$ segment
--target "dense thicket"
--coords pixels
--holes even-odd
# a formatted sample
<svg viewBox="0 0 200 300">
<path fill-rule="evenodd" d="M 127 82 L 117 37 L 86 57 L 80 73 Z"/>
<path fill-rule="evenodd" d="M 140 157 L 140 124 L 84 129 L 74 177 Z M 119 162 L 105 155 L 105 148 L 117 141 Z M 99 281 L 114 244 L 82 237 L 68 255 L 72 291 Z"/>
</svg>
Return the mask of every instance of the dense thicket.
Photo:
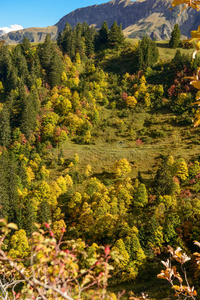
<svg viewBox="0 0 200 300">
<path fill-rule="evenodd" d="M 145 69 L 148 67 L 150 67 L 156 63 L 158 59 L 159 55 L 158 49 L 156 45 L 156 42 L 151 40 L 151 38 L 147 36 L 144 36 L 141 41 L 139 41 L 138 45 L 134 59 L 134 72 Z"/>
<path fill-rule="evenodd" d="M 76 54 L 79 53 L 81 59 L 88 57 L 92 57 L 94 53 L 95 49 L 98 50 L 104 49 L 110 47 L 118 47 L 124 43 L 124 37 L 121 25 L 118 27 L 116 20 L 109 30 L 107 23 L 103 22 L 102 26 L 98 32 L 97 32 L 95 28 L 91 27 L 85 22 L 83 24 L 79 23 L 72 28 L 70 24 L 66 23 L 65 29 L 58 35 L 57 42 L 63 52 L 67 54 L 73 61 L 76 57 Z"/>
</svg>

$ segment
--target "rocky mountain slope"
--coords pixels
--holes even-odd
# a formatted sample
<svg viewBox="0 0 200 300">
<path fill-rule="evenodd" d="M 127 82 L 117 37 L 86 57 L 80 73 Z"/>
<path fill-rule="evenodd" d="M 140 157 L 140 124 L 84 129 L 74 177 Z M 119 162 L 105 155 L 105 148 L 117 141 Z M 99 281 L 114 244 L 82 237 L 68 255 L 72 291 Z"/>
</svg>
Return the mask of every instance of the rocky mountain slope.
<svg viewBox="0 0 200 300">
<path fill-rule="evenodd" d="M 78 9 L 63 17 L 56 25 L 59 31 L 63 30 L 66 23 L 67 22 L 73 26 L 80 22 L 85 22 L 98 28 L 102 25 L 103 21 L 107 21 L 108 25 L 111 26 L 115 20 L 116 20 L 119 25 L 121 22 L 126 37 L 137 37 L 141 38 L 145 33 L 157 39 L 169 39 L 170 35 L 175 23 L 179 23 L 181 30 L 183 36 L 190 37 L 190 31 L 197 28 L 200 23 L 200 13 L 192 9 L 185 10 L 179 17 L 181 6 L 175 8 L 171 11 L 168 10 L 171 6 L 171 0 L 138 0 L 134 1 L 128 0 L 112 0 L 112 1 L 99 5 L 95 5 Z"/>
<path fill-rule="evenodd" d="M 31 40 L 29 41 L 39 42 L 43 41 L 47 33 L 51 33 L 52 39 L 55 39 L 59 31 L 64 29 L 66 22 L 70 23 L 72 27 L 79 22 L 82 23 L 85 21 L 90 25 L 92 25 L 97 28 L 100 28 L 103 22 L 106 21 L 110 27 L 114 22 L 116 20 L 118 24 L 122 24 L 125 36 L 135 38 L 140 38 L 145 34 L 149 35 L 157 40 L 170 38 L 170 34 L 175 24 L 178 23 L 180 27 L 183 37 L 190 37 L 190 31 L 196 29 L 200 23 L 200 13 L 190 8 L 182 12 L 179 17 L 181 6 L 175 8 L 171 11 L 168 10 L 171 6 L 171 0 L 138 0 L 134 1 L 128 0 L 113 0 L 99 5 L 94 5 L 78 9 L 66 15 L 62 18 L 53 26 L 42 28 L 30 28 L 10 33 L 0 37 L 0 39 L 5 39 L 7 43 L 17 43 L 22 41 L 25 36 Z"/>
</svg>

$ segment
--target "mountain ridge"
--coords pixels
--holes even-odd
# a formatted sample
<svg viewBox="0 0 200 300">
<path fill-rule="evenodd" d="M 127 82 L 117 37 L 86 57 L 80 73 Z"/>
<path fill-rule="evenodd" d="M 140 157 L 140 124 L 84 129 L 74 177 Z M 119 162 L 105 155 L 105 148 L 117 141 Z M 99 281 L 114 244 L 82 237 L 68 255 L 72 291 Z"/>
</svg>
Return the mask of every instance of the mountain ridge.
<svg viewBox="0 0 200 300">
<path fill-rule="evenodd" d="M 43 42 L 47 33 L 51 33 L 51 38 L 55 40 L 59 31 L 63 30 L 66 23 L 70 23 L 72 27 L 79 23 L 85 22 L 91 26 L 99 29 L 105 20 L 110 28 L 116 20 L 118 24 L 122 24 L 123 31 L 126 37 L 136 38 L 140 38 L 144 35 L 148 35 L 157 40 L 169 39 L 174 26 L 177 22 L 179 24 L 183 38 L 188 38 L 190 35 L 190 31 L 197 29 L 200 24 L 200 13 L 190 8 L 183 11 L 179 16 L 182 6 L 175 7 L 172 11 L 168 11 L 171 6 L 171 0 L 138 0 L 134 1 L 130 0 L 111 0 L 111 1 L 97 5 L 93 5 L 81 8 L 79 8 L 64 16 L 53 26 L 49 26 L 44 28 L 28 28 L 3 35 L 0 39 L 5 39 L 7 43 L 18 43 L 22 41 L 24 37 L 28 37 L 33 42 Z"/>
</svg>

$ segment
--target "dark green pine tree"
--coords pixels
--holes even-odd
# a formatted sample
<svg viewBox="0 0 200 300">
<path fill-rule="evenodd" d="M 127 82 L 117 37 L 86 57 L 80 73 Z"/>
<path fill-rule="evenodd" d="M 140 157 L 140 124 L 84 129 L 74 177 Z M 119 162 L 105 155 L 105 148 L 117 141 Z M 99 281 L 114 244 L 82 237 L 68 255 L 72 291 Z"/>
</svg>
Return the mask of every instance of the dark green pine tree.
<svg viewBox="0 0 200 300">
<path fill-rule="evenodd" d="M 74 30 L 72 30 L 69 35 L 68 40 L 68 47 L 66 48 L 66 52 L 73 61 L 75 59 L 76 51 L 76 31 Z"/>
<path fill-rule="evenodd" d="M 62 44 L 63 40 L 61 32 L 58 33 L 57 42 L 58 46 L 63 50 L 62 48 Z"/>
<path fill-rule="evenodd" d="M 10 70 L 9 71 L 9 72 L 6 79 L 5 88 L 6 92 L 11 92 L 11 91 L 16 89 L 17 87 L 17 71 L 13 65 L 12 65 Z"/>
<path fill-rule="evenodd" d="M 142 50 L 144 59 L 144 63 L 146 67 L 150 67 L 151 66 L 156 62 L 158 57 L 157 56 L 158 51 L 150 37 L 146 36 L 145 35 L 142 39 L 140 46 Z"/>
<path fill-rule="evenodd" d="M 173 178 L 171 167 L 168 165 L 166 161 L 163 161 L 162 165 L 158 168 L 156 175 L 154 179 L 154 194 L 158 195 L 156 196 L 172 195 L 174 190 L 175 184 Z"/>
<path fill-rule="evenodd" d="M 87 24 L 85 20 L 84 23 L 82 25 L 82 34 L 85 35 L 86 31 L 90 28 L 88 24 Z"/>
<path fill-rule="evenodd" d="M 120 22 L 119 29 L 119 43 L 122 44 L 124 43 L 125 39 L 123 32 L 122 24 Z"/>
<path fill-rule="evenodd" d="M 17 76 L 20 77 L 22 77 L 26 85 L 27 84 L 28 86 L 29 80 L 28 81 L 29 76 L 28 67 L 27 62 L 25 57 L 22 53 L 22 48 L 20 44 L 18 44 L 14 49 L 12 55 L 12 57 L 13 63 L 17 72 Z"/>
<path fill-rule="evenodd" d="M 12 62 L 9 49 L 8 50 L 8 46 L 1 46 L 0 49 L 0 81 L 3 81 L 5 84 L 5 82 L 7 78 L 8 74 L 10 71 L 12 67 Z"/>
<path fill-rule="evenodd" d="M 156 63 L 158 59 L 159 55 L 159 51 L 155 41 L 154 40 L 152 41 L 151 39 L 151 46 L 152 60 L 152 64 Z"/>
<path fill-rule="evenodd" d="M 40 78 L 41 78 L 42 75 L 41 70 L 41 66 L 40 62 L 39 57 L 37 54 L 34 59 L 35 60 L 30 61 L 29 64 L 29 68 L 32 80 L 33 80 L 33 86 L 35 83 L 35 79 Z"/>
<path fill-rule="evenodd" d="M 92 31 L 88 26 L 88 28 L 84 34 L 85 40 L 85 46 L 86 50 L 85 51 L 87 56 L 91 56 L 94 52 L 94 36 Z"/>
<path fill-rule="evenodd" d="M 124 37 L 123 32 L 121 26 L 118 26 L 116 21 L 115 21 L 112 26 L 109 32 L 109 37 L 108 35 L 109 43 L 112 47 L 117 46 L 118 46 L 122 45 L 124 41 Z"/>
<path fill-rule="evenodd" d="M 34 232 L 36 228 L 34 224 L 37 222 L 36 214 L 35 210 L 33 206 L 33 204 L 30 197 L 27 197 L 27 200 L 24 209 L 24 228 L 27 233 L 28 237 L 30 237 L 33 232 Z"/>
<path fill-rule="evenodd" d="M 42 224 L 46 222 L 49 223 L 51 219 L 51 210 L 49 205 L 47 201 L 45 200 L 43 200 L 40 204 L 38 219 L 38 222 Z"/>
<path fill-rule="evenodd" d="M 22 126 L 21 125 L 21 123 L 22 113 L 25 106 L 25 104 L 27 100 L 27 94 L 24 87 L 24 83 L 23 80 L 18 80 L 18 86 L 17 84 L 18 92 L 16 95 L 12 95 L 9 97 L 8 98 L 7 103 L 8 103 L 10 110 L 11 128 L 18 127 Z M 9 103 L 8 101 L 9 99 L 10 101 Z"/>
<path fill-rule="evenodd" d="M 31 44 L 28 38 L 25 37 L 23 40 L 21 45 L 24 56 L 25 55 L 27 50 L 29 50 L 31 48 Z"/>
<path fill-rule="evenodd" d="M 102 44 L 104 45 L 108 44 L 109 38 L 109 29 L 106 21 L 104 21 L 101 28 L 100 29 L 98 33 L 97 42 L 97 44 L 102 45 Z"/>
<path fill-rule="evenodd" d="M 8 185 L 8 193 L 10 204 L 12 211 L 12 220 L 14 223 L 16 219 L 17 224 L 21 224 L 21 217 L 20 206 L 18 200 L 18 191 L 17 193 L 18 185 L 18 181 L 17 170 L 18 172 L 15 156 L 11 153 L 9 162 L 7 175 Z"/>
<path fill-rule="evenodd" d="M 8 108 L 6 104 L 4 104 L 1 114 L 0 123 L 0 142 L 1 146 L 6 147 L 8 147 L 10 145 L 11 139 L 11 134 L 10 117 L 10 113 Z"/>
<path fill-rule="evenodd" d="M 142 48 L 140 46 L 140 41 L 136 50 L 135 55 L 133 58 L 132 71 L 135 72 L 136 72 L 143 69 L 144 59 Z"/>
<path fill-rule="evenodd" d="M 163 242 L 164 241 L 159 241 L 159 237 L 156 233 L 159 226 L 159 223 L 154 215 L 152 216 L 149 215 L 147 220 L 146 218 L 145 223 L 143 219 L 143 224 L 140 229 L 139 233 L 139 237 L 141 245 L 144 250 L 145 248 L 148 254 L 149 248 L 149 243 L 150 243 L 156 247 L 159 242 Z M 153 254 L 154 253 L 150 254 L 151 253 L 150 251 L 149 256 Z"/>
<path fill-rule="evenodd" d="M 76 34 L 76 54 L 77 52 L 79 53 L 81 58 L 83 58 L 84 54 L 85 54 L 84 49 L 83 34 L 83 25 L 79 23 L 78 22 L 75 28 Z"/>
<path fill-rule="evenodd" d="M 49 75 L 49 81 L 51 88 L 60 84 L 61 84 L 61 77 L 62 73 L 64 70 L 62 60 L 57 51 L 54 51 L 51 61 Z"/>
<path fill-rule="evenodd" d="M 158 49 L 155 42 L 151 40 L 151 38 L 147 36 L 144 36 L 140 42 L 138 43 L 138 47 L 136 53 L 134 61 L 134 70 L 132 71 L 137 71 L 143 69 L 147 67 L 151 67 L 154 63 L 155 64 L 158 58 L 159 54 Z"/>
<path fill-rule="evenodd" d="M 9 221 L 10 222 L 14 222 L 18 224 L 21 224 L 21 215 L 19 207 L 17 190 L 18 186 L 17 167 L 14 156 L 13 155 L 9 155 L 8 152 L 4 151 L 1 156 L 0 161 L 0 205 L 3 207 L 1 212 L 3 217 L 7 216 Z"/>
<path fill-rule="evenodd" d="M 190 68 L 191 64 L 191 60 L 189 56 L 190 55 L 182 54 L 181 53 L 179 49 L 177 49 L 174 57 L 172 60 L 172 62 L 178 70 L 179 69 L 183 69 L 185 65 L 188 68 Z M 198 58 L 195 58 L 195 60 L 193 60 L 193 66 L 194 70 L 197 70 L 198 64 Z"/>
<path fill-rule="evenodd" d="M 34 130 L 36 124 L 36 120 L 37 112 L 35 111 L 34 104 L 34 100 L 31 93 L 29 96 L 24 96 L 22 100 L 23 100 L 21 109 L 20 118 L 20 129 L 23 134 L 25 134 L 25 135 L 28 140 L 31 134 L 32 130 Z"/>
<path fill-rule="evenodd" d="M 174 49 L 178 47 L 180 42 L 181 34 L 181 32 L 178 24 L 175 24 L 173 31 L 171 33 L 171 37 L 169 42 L 169 46 L 170 48 L 174 48 Z"/>
<path fill-rule="evenodd" d="M 72 29 L 70 24 L 68 23 L 66 23 L 65 27 L 62 33 L 58 35 L 58 37 L 57 42 L 59 46 L 63 51 L 65 53 L 67 53 L 67 51 L 69 47 L 69 34 L 71 33 Z"/>
<path fill-rule="evenodd" d="M 11 90 L 16 89 L 17 85 L 17 73 L 14 66 L 12 62 L 11 53 L 8 48 L 7 46 L 3 46 L 1 47 L 0 48 L 0 81 L 2 81 L 5 89 L 6 94 L 7 92 L 8 94 Z"/>
<path fill-rule="evenodd" d="M 6 217 L 8 217 L 10 221 L 11 208 L 8 192 L 8 180 L 6 174 L 7 176 L 8 160 L 8 154 L 5 150 L 1 155 L 0 160 L 0 207 L 1 205 L 0 216 L 1 218 Z"/>
<path fill-rule="evenodd" d="M 47 72 L 48 73 L 50 66 L 52 56 L 52 52 L 53 48 L 50 34 L 47 34 L 44 42 L 39 48 L 39 55 L 41 64 L 43 69 L 45 69 Z"/>
</svg>

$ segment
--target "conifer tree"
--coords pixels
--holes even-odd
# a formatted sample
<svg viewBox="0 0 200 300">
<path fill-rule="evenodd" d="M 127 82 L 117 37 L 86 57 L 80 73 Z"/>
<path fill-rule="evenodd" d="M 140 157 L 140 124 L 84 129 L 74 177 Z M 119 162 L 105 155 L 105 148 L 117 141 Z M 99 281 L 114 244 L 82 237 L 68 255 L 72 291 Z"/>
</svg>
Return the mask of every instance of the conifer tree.
<svg viewBox="0 0 200 300">
<path fill-rule="evenodd" d="M 76 35 L 76 31 L 74 30 L 72 30 L 69 34 L 67 47 L 66 48 L 66 52 L 72 60 L 75 58 L 76 52 L 76 39 L 77 41 Z"/>
<path fill-rule="evenodd" d="M 135 56 L 133 60 L 133 71 L 137 71 L 145 68 L 150 67 L 154 64 L 155 64 L 158 58 L 159 54 L 158 49 L 154 40 L 153 42 L 150 37 L 144 36 L 140 42 L 139 41 L 137 49 L 135 55 Z"/>
<path fill-rule="evenodd" d="M 7 173 L 8 159 L 8 155 L 6 151 L 4 151 L 1 156 L 0 159 L 0 204 L 1 208 L 0 213 L 0 217 L 9 217 L 10 215 L 11 208 L 9 198 L 8 191 L 7 193 L 8 186 L 8 182 L 6 174 Z"/>
<path fill-rule="evenodd" d="M 89 29 L 91 28 L 88 28 L 85 33 L 84 35 L 85 37 L 85 47 L 86 47 L 85 51 L 87 56 L 89 56 L 93 54 L 94 52 L 94 35 L 93 35 L 91 30 Z"/>
<path fill-rule="evenodd" d="M 173 180 L 172 169 L 167 163 L 165 160 L 159 168 L 158 168 L 154 181 L 154 193 L 159 196 L 162 195 L 172 195 L 174 191 L 175 184 Z"/>
<path fill-rule="evenodd" d="M 9 221 L 14 222 L 18 224 L 21 223 L 20 217 L 21 217 L 20 211 L 18 206 L 18 202 L 17 183 L 18 182 L 17 175 L 17 167 L 14 156 L 13 155 L 9 156 L 8 152 L 4 151 L 1 156 L 0 161 L 0 204 L 2 207 L 2 211 L 1 213 L 3 217 L 7 216 Z"/>
<path fill-rule="evenodd" d="M 53 87 L 60 84 L 61 82 L 61 76 L 63 71 L 63 64 L 61 59 L 57 51 L 54 51 L 51 61 L 50 65 L 49 74 L 49 82 L 51 87 Z"/>
<path fill-rule="evenodd" d="M 101 28 L 100 29 L 98 33 L 97 43 L 101 45 L 101 44 L 105 44 L 104 45 L 108 43 L 109 31 L 109 29 L 106 21 L 104 21 Z"/>
<path fill-rule="evenodd" d="M 63 40 L 61 32 L 58 33 L 57 42 L 58 46 L 62 49 L 62 42 Z"/>
<path fill-rule="evenodd" d="M 20 128 L 21 132 L 25 134 L 26 138 L 29 138 L 31 133 L 35 128 L 36 122 L 36 117 L 40 107 L 40 104 L 38 96 L 36 92 L 37 91 L 32 90 L 28 96 L 23 95 L 25 96 L 21 99 L 23 100 L 21 105 L 22 105 L 21 109 L 20 122 Z"/>
<path fill-rule="evenodd" d="M 5 103 L 3 109 L 1 113 L 0 124 L 0 144 L 4 147 L 8 147 L 11 141 L 11 134 L 10 119 L 10 115 L 9 110 L 6 104 Z"/>
<path fill-rule="evenodd" d="M 178 24 L 175 24 L 173 31 L 171 33 L 171 37 L 169 42 L 169 46 L 170 48 L 174 48 L 174 49 L 178 47 L 180 42 L 181 34 L 181 32 Z"/>
<path fill-rule="evenodd" d="M 11 91 L 16 89 L 17 87 L 17 71 L 13 65 L 11 63 L 10 68 L 10 69 L 7 75 L 6 81 L 5 85 L 6 89 L 7 92 L 11 92 Z"/>
<path fill-rule="evenodd" d="M 29 73 L 28 70 L 27 62 L 25 57 L 22 53 L 22 48 L 20 44 L 18 44 L 14 49 L 12 55 L 13 53 L 12 57 L 13 63 L 16 69 L 18 77 L 22 77 L 25 83 L 28 84 Z"/>
<path fill-rule="evenodd" d="M 65 27 L 62 33 L 59 33 L 58 37 L 57 42 L 59 46 L 60 47 L 61 47 L 64 52 L 67 52 L 68 46 L 69 41 L 68 40 L 69 34 L 71 33 L 72 29 L 70 24 L 68 23 L 66 23 Z"/>
<path fill-rule="evenodd" d="M 30 235 L 34 232 L 35 228 L 34 224 L 36 223 L 36 213 L 34 208 L 33 205 L 32 199 L 29 197 L 27 197 L 26 205 L 25 206 L 23 216 L 24 214 L 24 227 L 26 231 L 28 236 L 32 236 Z"/>
<path fill-rule="evenodd" d="M 22 114 L 23 110 L 26 106 L 25 104 L 27 100 L 27 97 L 24 86 L 24 82 L 21 80 L 19 80 L 17 85 L 18 91 L 15 95 L 11 95 L 8 99 L 10 98 L 10 103 L 6 102 L 9 104 L 10 110 L 11 128 L 18 127 L 20 127 L 21 123 Z"/>
<path fill-rule="evenodd" d="M 138 187 L 134 196 L 134 206 L 139 207 L 144 207 L 148 202 L 148 196 L 145 185 L 144 184 L 140 184 Z"/>
<path fill-rule="evenodd" d="M 47 34 L 44 42 L 41 46 L 40 49 L 39 53 L 41 64 L 44 69 L 48 71 L 49 70 L 52 54 L 52 45 L 51 38 L 50 34 Z"/>
<path fill-rule="evenodd" d="M 4 83 L 3 84 L 5 88 L 5 92 L 10 92 L 10 91 L 15 89 L 17 85 L 17 73 L 14 66 L 12 62 L 11 54 L 7 46 L 4 46 L 0 47 L 0 81 Z"/>
<path fill-rule="evenodd" d="M 85 20 L 84 23 L 82 25 L 82 33 L 84 36 L 86 32 L 89 28 L 89 26 L 86 22 Z"/>
<path fill-rule="evenodd" d="M 25 52 L 31 48 L 31 44 L 28 38 L 24 37 L 24 38 L 21 45 L 23 53 L 23 54 L 27 53 Z"/>
<path fill-rule="evenodd" d="M 143 66 L 144 58 L 143 52 L 141 47 L 138 47 L 137 50 L 135 57 L 135 58 L 133 66 L 134 71 L 138 70 L 142 70 Z"/>
<path fill-rule="evenodd" d="M 110 28 L 108 39 L 109 37 L 109 42 L 111 46 L 118 46 L 122 44 L 124 40 L 124 37 L 123 32 L 121 28 L 121 27 L 118 26 L 116 20 L 111 27 L 111 30 Z"/>
<path fill-rule="evenodd" d="M 77 24 L 75 28 L 76 34 L 76 52 L 78 52 L 80 54 L 81 58 L 83 57 L 84 53 L 84 48 L 83 35 L 82 37 L 83 32 L 83 28 L 82 24 L 78 23 Z"/>
<path fill-rule="evenodd" d="M 44 200 L 40 203 L 39 214 L 39 222 L 42 224 L 46 222 L 49 223 L 51 219 L 51 212 L 50 207 L 47 201 L 45 200 Z"/>
</svg>

